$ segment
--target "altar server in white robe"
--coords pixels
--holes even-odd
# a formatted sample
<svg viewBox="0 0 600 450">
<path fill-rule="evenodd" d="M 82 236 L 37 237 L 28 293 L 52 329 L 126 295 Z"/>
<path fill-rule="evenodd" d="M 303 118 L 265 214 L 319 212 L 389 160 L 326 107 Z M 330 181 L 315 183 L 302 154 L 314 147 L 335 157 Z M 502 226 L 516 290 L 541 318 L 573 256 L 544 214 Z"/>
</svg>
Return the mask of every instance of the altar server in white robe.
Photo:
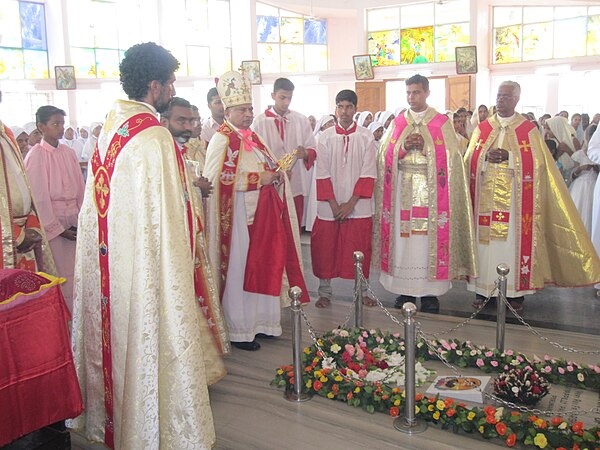
<svg viewBox="0 0 600 450">
<path fill-rule="evenodd" d="M 297 152 L 297 160 L 291 170 L 290 178 L 296 211 L 300 226 L 305 226 L 305 206 L 309 194 L 311 175 L 316 157 L 316 145 L 311 125 L 307 117 L 289 108 L 294 92 L 295 86 L 288 78 L 278 78 L 275 82 L 271 96 L 274 101 L 274 105 L 270 106 L 264 112 L 256 117 L 251 128 L 258 133 L 265 141 L 277 159 L 279 159 L 288 153 Z"/>
</svg>

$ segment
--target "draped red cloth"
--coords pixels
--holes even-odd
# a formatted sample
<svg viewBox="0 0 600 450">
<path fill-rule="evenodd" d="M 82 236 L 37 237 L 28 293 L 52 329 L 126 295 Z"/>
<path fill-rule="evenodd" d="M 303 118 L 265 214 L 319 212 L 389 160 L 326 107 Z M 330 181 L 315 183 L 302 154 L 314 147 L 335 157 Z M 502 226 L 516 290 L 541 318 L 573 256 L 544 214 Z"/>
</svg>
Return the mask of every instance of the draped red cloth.
<svg viewBox="0 0 600 450">
<path fill-rule="evenodd" d="M 244 278 L 244 291 L 279 297 L 282 288 L 283 274 L 285 268 L 290 286 L 299 286 L 302 290 L 301 302 L 306 303 L 310 301 L 304 278 L 300 266 L 299 256 L 296 250 L 292 231 L 287 203 L 281 199 L 273 185 L 265 185 L 261 189 L 253 224 L 249 228 L 249 236 L 250 240 Z"/>
<path fill-rule="evenodd" d="M 12 308 L 0 311 L 0 446 L 5 445 L 19 437 L 58 421 L 78 416 L 83 410 L 83 404 L 72 356 L 67 323 L 69 316 L 59 285 L 54 285 L 28 301 Z"/>
</svg>

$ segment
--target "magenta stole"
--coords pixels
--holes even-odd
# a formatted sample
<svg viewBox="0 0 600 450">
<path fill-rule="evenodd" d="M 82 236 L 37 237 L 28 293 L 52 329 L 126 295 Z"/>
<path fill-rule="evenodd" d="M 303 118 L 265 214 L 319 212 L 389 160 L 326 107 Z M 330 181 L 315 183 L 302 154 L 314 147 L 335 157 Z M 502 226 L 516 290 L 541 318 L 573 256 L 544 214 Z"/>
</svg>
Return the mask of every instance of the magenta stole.
<svg viewBox="0 0 600 450">
<path fill-rule="evenodd" d="M 447 280 L 449 272 L 450 220 L 450 205 L 448 179 L 448 160 L 442 127 L 449 117 L 438 113 L 427 125 L 434 143 L 436 171 L 436 188 L 438 217 L 429 217 L 431 221 L 438 220 L 435 276 L 435 280 Z M 385 164 L 383 198 L 383 210 L 381 220 L 381 270 L 390 273 L 390 250 L 392 224 L 394 220 L 400 220 L 400 213 L 396 217 L 392 217 L 392 207 L 394 170 L 398 170 L 394 165 L 394 149 L 400 136 L 408 124 L 403 113 L 395 119 L 395 127 L 385 153 Z M 400 145 L 398 159 L 403 158 L 406 154 Z"/>
</svg>

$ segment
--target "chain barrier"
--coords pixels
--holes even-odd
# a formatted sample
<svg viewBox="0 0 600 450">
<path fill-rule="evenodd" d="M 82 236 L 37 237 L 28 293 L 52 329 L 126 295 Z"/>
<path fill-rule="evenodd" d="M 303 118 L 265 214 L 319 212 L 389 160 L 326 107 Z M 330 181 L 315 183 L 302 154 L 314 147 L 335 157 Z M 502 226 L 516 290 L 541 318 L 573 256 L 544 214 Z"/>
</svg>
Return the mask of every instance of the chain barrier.
<svg viewBox="0 0 600 450">
<path fill-rule="evenodd" d="M 520 323 L 526 327 L 531 333 L 535 335 L 541 340 L 548 343 L 554 347 L 569 353 L 575 353 L 591 355 L 599 355 L 600 351 L 581 350 L 566 346 L 554 341 L 551 341 L 548 337 L 544 336 L 536 330 L 524 320 L 524 318 L 518 314 L 518 313 L 510 303 L 506 297 L 499 292 L 498 298 L 505 303 L 507 307 Z"/>
<path fill-rule="evenodd" d="M 527 412 L 537 415 L 552 416 L 590 414 L 593 413 L 600 413 L 600 407 L 594 407 L 588 410 L 579 410 L 559 411 L 543 410 L 536 408 L 529 408 L 500 398 L 493 394 L 483 391 L 480 387 L 476 387 L 476 390 L 484 396 L 501 404 L 509 408 L 517 410 L 521 412 Z M 431 352 L 436 355 L 439 360 L 448 368 L 453 371 L 454 375 L 458 377 L 463 377 L 460 371 L 453 365 L 433 346 L 421 328 L 421 324 L 417 322 L 416 333 L 417 331 L 417 336 L 421 338 Z"/>
</svg>

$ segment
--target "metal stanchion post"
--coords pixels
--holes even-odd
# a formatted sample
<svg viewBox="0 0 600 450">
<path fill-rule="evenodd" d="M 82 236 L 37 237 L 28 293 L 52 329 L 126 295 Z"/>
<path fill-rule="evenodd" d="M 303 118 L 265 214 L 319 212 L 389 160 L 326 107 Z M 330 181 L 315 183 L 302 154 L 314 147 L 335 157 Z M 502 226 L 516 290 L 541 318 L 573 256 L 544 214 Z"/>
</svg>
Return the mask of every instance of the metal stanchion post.
<svg viewBox="0 0 600 450">
<path fill-rule="evenodd" d="M 294 373 L 294 384 L 293 389 L 285 391 L 284 395 L 287 400 L 297 402 L 303 402 L 311 399 L 311 395 L 305 392 L 303 380 L 304 369 L 302 363 L 301 357 L 302 353 L 301 342 L 302 335 L 301 328 L 301 307 L 300 298 L 302 294 L 302 290 L 295 286 L 289 289 L 288 294 L 291 299 L 292 337 L 292 342 Z"/>
<path fill-rule="evenodd" d="M 362 292 L 362 279 L 361 275 L 362 271 L 362 263 L 364 259 L 364 254 L 359 251 L 354 251 L 353 256 L 355 263 L 355 296 L 354 327 L 358 328 L 363 326 L 363 315 Z"/>
<path fill-rule="evenodd" d="M 415 304 L 409 302 L 404 304 L 402 311 L 405 318 L 404 327 L 406 353 L 405 354 L 405 412 L 394 421 L 394 427 L 400 431 L 409 434 L 416 434 L 424 432 L 427 428 L 427 423 L 416 418 L 415 407 L 416 382 L 415 378 L 416 348 L 416 324 L 415 317 L 417 309 Z"/>
<path fill-rule="evenodd" d="M 497 300 L 497 317 L 496 340 L 496 347 L 500 352 L 504 352 L 505 332 L 506 310 L 506 305 L 504 299 L 506 299 L 507 287 L 507 275 L 509 274 L 510 270 L 507 264 L 502 263 L 497 266 L 497 272 L 499 275 L 498 283 L 499 294 Z"/>
</svg>

